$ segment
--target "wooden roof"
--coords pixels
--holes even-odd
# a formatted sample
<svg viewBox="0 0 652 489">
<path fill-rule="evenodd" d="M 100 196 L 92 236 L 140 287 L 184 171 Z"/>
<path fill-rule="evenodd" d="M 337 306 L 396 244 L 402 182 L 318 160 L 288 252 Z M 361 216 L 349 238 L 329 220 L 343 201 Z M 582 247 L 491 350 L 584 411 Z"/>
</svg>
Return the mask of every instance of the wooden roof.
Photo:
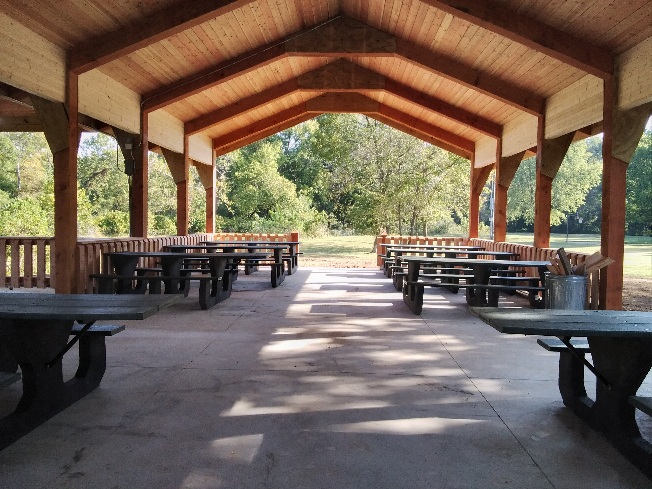
<svg viewBox="0 0 652 489">
<path fill-rule="evenodd" d="M 150 141 L 177 152 L 183 146 L 183 133 L 191 135 L 193 159 L 209 164 L 211 145 L 221 154 L 324 112 L 361 112 L 469 158 L 475 154 L 476 166 L 493 162 L 499 137 L 504 156 L 535 146 L 537 116 L 546 116 L 546 135 L 552 137 L 600 123 L 602 112 L 602 81 L 616 73 L 622 81 L 618 103 L 627 108 L 652 101 L 652 3 L 648 0 L 611 1 L 603 0 L 495 0 L 479 2 L 475 0 L 146 0 L 135 2 L 120 0 L 0 0 L 0 111 L 3 130 L 29 126 L 24 93 L 64 101 L 66 64 L 80 76 L 80 111 L 93 119 L 132 132 L 138 132 L 140 109 L 150 113 Z"/>
</svg>

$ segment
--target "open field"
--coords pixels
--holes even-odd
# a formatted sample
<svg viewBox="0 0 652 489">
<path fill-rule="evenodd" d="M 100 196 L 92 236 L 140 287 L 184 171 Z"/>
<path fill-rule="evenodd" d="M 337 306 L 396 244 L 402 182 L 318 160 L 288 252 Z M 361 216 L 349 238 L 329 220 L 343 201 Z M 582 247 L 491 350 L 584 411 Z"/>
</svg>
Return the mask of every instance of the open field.
<svg viewBox="0 0 652 489">
<path fill-rule="evenodd" d="M 301 248 L 304 253 L 301 260 L 301 265 L 319 267 L 376 268 L 376 253 L 373 249 L 375 236 L 333 236 L 321 238 L 303 238 Z M 652 237 L 627 237 L 625 245 L 624 281 L 623 304 L 624 309 L 652 311 Z M 591 254 L 600 249 L 600 237 L 596 235 L 570 235 L 566 242 L 566 235 L 551 235 L 551 247 L 556 248 L 563 247 L 567 250 Z M 518 234 L 508 234 L 508 241 L 526 244 L 532 243 L 532 235 Z"/>
</svg>

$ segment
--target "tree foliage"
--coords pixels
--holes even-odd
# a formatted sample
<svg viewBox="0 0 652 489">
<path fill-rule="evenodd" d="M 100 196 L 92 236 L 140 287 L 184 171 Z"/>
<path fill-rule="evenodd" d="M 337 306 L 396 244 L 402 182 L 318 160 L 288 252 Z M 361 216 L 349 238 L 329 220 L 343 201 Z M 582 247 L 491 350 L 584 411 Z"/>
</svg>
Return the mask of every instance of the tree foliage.
<svg viewBox="0 0 652 489">
<path fill-rule="evenodd" d="M 631 234 L 652 236 L 652 130 L 648 130 L 644 134 L 629 164 L 627 172 L 626 207 L 626 213 L 627 231 Z"/>
<path fill-rule="evenodd" d="M 600 183 L 602 172 L 602 161 L 589 151 L 585 140 L 572 143 L 565 157 L 553 182 L 552 192 L 551 227 L 565 222 L 567 214 L 575 214 L 584 203 L 588 192 Z M 534 158 L 530 158 L 523 161 L 515 175 L 508 193 L 508 208 L 507 215 L 510 222 L 520 220 L 529 224 L 534 223 L 536 168 L 536 162 Z"/>
</svg>

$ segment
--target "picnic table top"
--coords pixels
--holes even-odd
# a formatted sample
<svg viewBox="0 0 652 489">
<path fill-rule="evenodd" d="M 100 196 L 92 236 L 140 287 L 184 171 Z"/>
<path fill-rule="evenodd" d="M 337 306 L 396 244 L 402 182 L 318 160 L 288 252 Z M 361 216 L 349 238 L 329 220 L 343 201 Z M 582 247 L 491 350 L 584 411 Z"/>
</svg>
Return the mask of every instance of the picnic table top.
<svg viewBox="0 0 652 489">
<path fill-rule="evenodd" d="M 217 246 L 226 245 L 242 245 L 246 246 L 251 245 L 297 245 L 301 243 L 298 241 L 270 241 L 248 240 L 219 240 L 217 241 L 202 241 L 198 243 L 201 245 L 219 245 Z"/>
<path fill-rule="evenodd" d="M 569 310 L 547 309 L 538 310 L 474 307 L 469 309 L 481 319 L 501 333 L 552 336 L 590 336 L 645 337 L 652 338 L 652 313 L 635 311 L 593 310 Z"/>
<path fill-rule="evenodd" d="M 483 250 L 484 248 L 480 246 L 454 245 L 440 245 L 418 244 L 392 244 L 380 243 L 387 248 L 395 249 L 398 248 L 418 248 L 431 249 L 460 250 Z"/>
<path fill-rule="evenodd" d="M 467 264 L 472 265 L 476 264 L 480 265 L 517 266 L 534 267 L 544 267 L 551 262 L 547 261 L 531 260 L 506 260 L 494 259 L 462 258 L 430 257 L 408 256 L 406 257 L 400 257 L 402 261 L 423 263 L 452 264 L 456 264 L 463 265 Z"/>
<path fill-rule="evenodd" d="M 0 319 L 69 320 L 90 321 L 94 320 L 131 319 L 145 319 L 180 299 L 179 295 L 123 295 L 101 294 L 59 294 L 39 293 L 8 292 L 0 294 Z"/>
<path fill-rule="evenodd" d="M 427 253 L 431 252 L 436 253 L 455 253 L 478 256 L 478 255 L 501 256 L 519 256 L 519 253 L 515 252 L 503 251 L 474 250 L 456 249 L 431 249 L 433 250 L 426 249 L 404 248 L 391 248 L 393 252 L 410 253 Z"/>
<path fill-rule="evenodd" d="M 220 252 L 207 252 L 205 253 L 189 252 L 188 253 L 172 251 L 148 252 L 144 251 L 117 251 L 113 252 L 108 252 L 104 253 L 105 256 L 118 257 L 139 257 L 162 258 L 170 257 L 173 258 L 195 258 L 199 256 L 207 258 L 213 257 L 224 258 L 244 258 L 246 259 L 259 256 L 262 257 L 266 257 L 270 255 L 266 253 L 253 253 L 234 252 L 230 253 Z"/>
</svg>

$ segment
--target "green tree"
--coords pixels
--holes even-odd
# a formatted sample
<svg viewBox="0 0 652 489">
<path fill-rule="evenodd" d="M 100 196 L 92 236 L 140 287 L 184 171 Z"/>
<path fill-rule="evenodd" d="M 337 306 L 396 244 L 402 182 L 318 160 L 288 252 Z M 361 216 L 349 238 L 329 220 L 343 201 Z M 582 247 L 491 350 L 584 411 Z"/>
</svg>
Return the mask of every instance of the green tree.
<svg viewBox="0 0 652 489">
<path fill-rule="evenodd" d="M 589 191 L 600 183 L 602 162 L 587 150 L 587 141 L 583 140 L 572 144 L 565 157 L 553 182 L 552 195 L 552 206 L 550 220 L 552 226 L 564 223 L 568 214 L 574 214 L 585 201 L 586 196 Z M 534 223 L 536 167 L 536 162 L 534 158 L 529 158 L 522 162 L 513 180 L 508 193 L 508 208 L 507 215 L 510 222 L 520 219 L 529 224 Z"/>
<path fill-rule="evenodd" d="M 627 234 L 652 236 L 652 131 L 648 130 L 644 134 L 629 164 L 627 172 L 626 207 Z"/>
</svg>

